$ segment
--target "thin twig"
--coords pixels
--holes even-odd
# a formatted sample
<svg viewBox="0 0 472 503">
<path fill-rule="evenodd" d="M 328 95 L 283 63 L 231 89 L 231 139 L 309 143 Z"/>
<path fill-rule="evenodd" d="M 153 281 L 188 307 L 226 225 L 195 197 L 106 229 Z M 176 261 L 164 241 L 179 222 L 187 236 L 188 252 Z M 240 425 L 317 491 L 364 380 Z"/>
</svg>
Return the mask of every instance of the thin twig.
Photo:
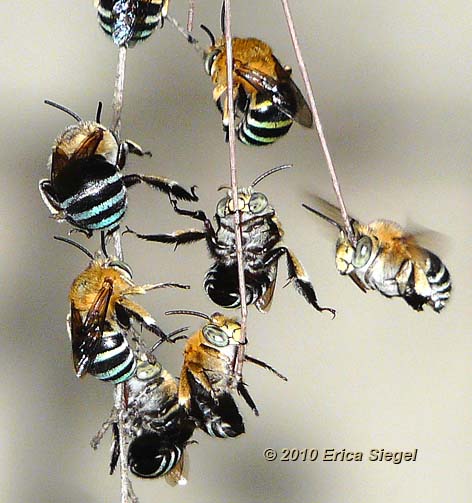
<svg viewBox="0 0 472 503">
<path fill-rule="evenodd" d="M 244 359 L 245 349 L 247 317 L 246 290 L 244 271 L 244 262 L 242 248 L 242 237 L 240 221 L 241 220 L 240 213 L 238 209 L 238 189 L 235 147 L 236 142 L 234 108 L 233 83 L 233 64 L 232 45 L 230 0 L 224 0 L 225 16 L 225 35 L 227 67 L 227 95 L 229 127 L 229 156 L 233 205 L 235 209 L 234 215 L 235 229 L 235 237 L 238 267 L 239 287 L 241 306 L 241 343 L 238 349 L 238 356 L 235 368 L 235 372 L 238 379 L 242 379 L 242 368 Z"/>
<path fill-rule="evenodd" d="M 333 186 L 345 226 L 348 238 L 351 243 L 355 243 L 355 238 L 350 221 L 342 195 L 340 186 L 332 159 L 328 147 L 315 101 L 313 90 L 304 60 L 302 56 L 301 51 L 292 16 L 289 5 L 288 0 L 281 0 L 297 60 L 305 86 L 308 97 L 309 104 L 313 114 L 316 129 L 329 170 Z"/>
<path fill-rule="evenodd" d="M 195 4 L 195 0 L 189 0 L 188 14 L 187 21 L 187 31 L 192 33 L 194 20 Z"/>
<path fill-rule="evenodd" d="M 118 414 L 119 445 L 120 451 L 120 469 L 121 491 L 121 503 L 135 502 L 137 499 L 134 495 L 129 477 L 127 460 L 128 442 L 126 430 L 124 424 L 124 416 L 126 412 L 126 383 L 115 384 L 114 395 L 114 404 Z M 111 130 L 116 137 L 118 142 L 120 142 L 121 124 L 121 116 L 123 107 L 126 60 L 127 50 L 127 46 L 120 46 L 116 72 L 112 107 L 113 115 Z M 121 235 L 118 228 L 113 234 L 113 240 L 114 254 L 118 259 L 123 260 L 123 254 L 121 242 Z"/>
</svg>

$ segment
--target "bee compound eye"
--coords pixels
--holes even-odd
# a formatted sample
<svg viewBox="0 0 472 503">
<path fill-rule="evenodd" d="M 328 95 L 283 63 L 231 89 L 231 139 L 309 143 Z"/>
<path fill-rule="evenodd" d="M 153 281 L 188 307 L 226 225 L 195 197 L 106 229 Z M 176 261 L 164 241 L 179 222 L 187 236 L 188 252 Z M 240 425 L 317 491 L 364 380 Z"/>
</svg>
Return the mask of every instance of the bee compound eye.
<svg viewBox="0 0 472 503">
<path fill-rule="evenodd" d="M 267 207 L 268 203 L 267 197 L 264 194 L 260 193 L 254 193 L 251 197 L 250 201 L 249 202 L 249 208 L 252 213 L 259 213 L 261 212 Z"/>
<path fill-rule="evenodd" d="M 109 262 L 109 267 L 113 267 L 114 268 L 119 269 L 123 272 L 130 278 L 132 277 L 132 270 L 130 266 L 126 263 L 123 261 L 117 260 L 113 260 Z"/>
<path fill-rule="evenodd" d="M 145 361 L 141 362 L 137 365 L 136 376 L 139 380 L 147 381 L 156 377 L 160 375 L 162 369 L 161 365 L 157 362 L 154 364 Z"/>
<path fill-rule="evenodd" d="M 353 265 L 356 267 L 361 267 L 365 265 L 369 261 L 372 251 L 372 240 L 368 236 L 364 236 L 359 239 L 357 244 L 353 260 Z"/>
<path fill-rule="evenodd" d="M 213 65 L 216 59 L 220 53 L 221 52 L 218 48 L 218 50 L 214 50 L 208 53 L 205 58 L 204 63 L 205 70 L 208 75 L 212 74 Z"/>
<path fill-rule="evenodd" d="M 217 215 L 221 217 L 224 217 L 226 213 L 226 206 L 227 200 L 228 199 L 224 198 L 220 200 L 217 205 L 216 210 Z"/>
<path fill-rule="evenodd" d="M 224 347 L 228 345 L 228 337 L 226 333 L 221 328 L 214 325 L 208 324 L 203 327 L 202 331 L 205 338 L 208 342 L 218 347 Z"/>
</svg>

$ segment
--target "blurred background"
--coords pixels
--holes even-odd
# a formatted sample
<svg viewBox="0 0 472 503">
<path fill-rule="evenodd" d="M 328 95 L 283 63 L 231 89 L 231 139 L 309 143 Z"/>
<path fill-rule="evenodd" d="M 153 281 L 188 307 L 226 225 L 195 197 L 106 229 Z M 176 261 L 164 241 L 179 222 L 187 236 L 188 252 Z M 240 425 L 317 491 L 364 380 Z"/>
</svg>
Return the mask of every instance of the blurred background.
<svg viewBox="0 0 472 503">
<path fill-rule="evenodd" d="M 465 470 L 472 462 L 470 305 L 472 301 L 470 255 L 472 92 L 470 57 L 472 50 L 472 7 L 469 1 L 405 2 L 292 1 L 293 14 L 329 144 L 350 214 L 364 221 L 385 218 L 436 232 L 428 245 L 447 263 L 455 286 L 450 304 L 439 316 L 428 308 L 422 313 L 413 312 L 402 300 L 388 300 L 376 293 L 362 294 L 351 281 L 338 275 L 334 263 L 334 234 L 327 224 L 300 208 L 316 194 L 335 202 L 326 166 L 314 133 L 295 124 L 287 136 L 265 150 L 237 145 L 239 181 L 246 186 L 260 173 L 282 163 L 294 163 L 294 169 L 272 176 L 259 185 L 277 210 L 286 232 L 285 244 L 293 249 L 308 270 L 322 305 L 336 307 L 337 319 L 315 311 L 290 287 L 282 288 L 287 274 L 281 260 L 278 286 L 270 314 L 249 311 L 250 354 L 267 361 L 290 378 L 287 384 L 253 365 L 245 367 L 245 378 L 262 414 L 258 418 L 239 400 L 248 433 L 234 440 L 217 440 L 197 433 L 198 445 L 189 446 L 190 480 L 186 488 L 171 488 L 163 480 L 133 481 L 140 501 L 237 502 L 348 503 L 470 501 L 471 481 Z M 109 435 L 95 453 L 88 443 L 112 408 L 113 388 L 89 376 L 79 382 L 74 375 L 65 325 L 70 283 L 88 265 L 85 255 L 51 238 L 67 234 L 70 226 L 52 221 L 37 191 L 38 180 L 49 176 L 46 166 L 52 142 L 72 118 L 43 104 L 43 99 L 53 99 L 88 119 L 94 117 L 98 99 L 104 102 L 103 122 L 109 125 L 117 49 L 99 29 L 92 1 L 1 3 L 1 168 L 2 172 L 1 317 L 0 500 L 11 502 L 119 502 L 119 475 L 108 476 Z M 128 53 L 122 133 L 153 152 L 152 159 L 130 157 L 126 172 L 161 174 L 199 188 L 199 206 L 211 215 L 221 195 L 215 189 L 229 180 L 228 155 L 218 112 L 211 99 L 211 83 L 197 54 L 169 24 Z M 199 320 L 163 316 L 165 309 L 188 308 L 210 313 L 215 310 L 200 286 L 210 261 L 203 243 L 177 249 L 139 241 L 128 235 L 123 238 L 124 255 L 133 269 L 136 282 L 174 281 L 191 283 L 192 290 L 150 292 L 142 301 L 168 331 L 188 323 L 196 330 Z M 258 37 L 268 42 L 281 62 L 294 66 L 294 80 L 303 88 L 279 1 L 232 1 L 234 35 Z M 126 224 L 141 232 L 169 232 L 195 225 L 191 220 L 175 215 L 164 197 L 140 185 L 130 190 Z M 262 452 L 268 447 L 331 449 L 364 452 L 364 462 L 265 462 Z M 220 1 L 197 1 L 195 26 L 204 23 L 218 34 Z M 369 450 L 418 451 L 416 462 L 393 464 L 367 461 Z M 179 374 L 183 345 L 162 347 L 158 358 L 173 374 Z M 169 12 L 185 24 L 187 2 L 173 0 Z M 92 250 L 98 249 L 98 237 L 74 236 Z M 195 32 L 205 46 L 208 37 L 197 28 Z"/>
</svg>

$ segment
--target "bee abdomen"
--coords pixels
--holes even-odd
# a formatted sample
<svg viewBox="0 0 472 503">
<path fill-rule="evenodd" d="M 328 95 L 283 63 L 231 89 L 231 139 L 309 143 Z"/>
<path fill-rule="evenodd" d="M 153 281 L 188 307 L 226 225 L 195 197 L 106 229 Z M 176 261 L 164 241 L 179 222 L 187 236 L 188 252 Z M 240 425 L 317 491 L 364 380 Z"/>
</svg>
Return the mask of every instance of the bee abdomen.
<svg viewBox="0 0 472 503">
<path fill-rule="evenodd" d="M 118 45 L 131 44 L 144 40 L 150 36 L 155 28 L 161 24 L 163 19 L 162 12 L 165 0 L 161 2 L 152 1 L 144 2 L 140 0 L 100 0 L 98 7 L 98 15 L 99 23 L 104 32 L 113 38 L 114 43 Z"/>
<path fill-rule="evenodd" d="M 135 373 L 137 364 L 135 356 L 124 335 L 118 332 L 105 332 L 102 337 L 100 348 L 90 369 L 89 373 L 101 380 L 114 383 L 116 384 L 130 379 Z"/>
<path fill-rule="evenodd" d="M 124 215 L 127 205 L 127 193 L 120 174 L 117 173 L 104 179 L 98 179 L 90 181 L 84 184 L 81 189 L 69 197 L 60 202 L 62 208 L 66 215 L 66 219 L 74 225 L 80 228 L 88 230 L 95 230 L 115 227 Z"/>
<path fill-rule="evenodd" d="M 255 108 L 249 108 L 247 112 L 239 124 L 237 132 L 240 141 L 248 145 L 254 145 L 259 146 L 271 144 L 288 132 L 293 122 L 287 115 L 279 110 L 275 105 L 270 102 L 265 102 Z"/>
<path fill-rule="evenodd" d="M 449 271 L 438 257 L 430 252 L 427 262 L 426 276 L 427 276 L 432 292 L 430 302 L 431 305 L 436 312 L 441 311 L 445 306 L 450 296 L 451 288 L 452 288 Z"/>
<path fill-rule="evenodd" d="M 167 442 L 157 433 L 146 433 L 136 438 L 130 443 L 128 455 L 128 464 L 132 473 L 143 478 L 157 478 L 164 475 L 174 468 L 182 457 L 184 447 L 182 446 Z"/>
<path fill-rule="evenodd" d="M 207 273 L 204 280 L 204 287 L 206 292 L 212 301 L 216 304 L 226 308 L 236 308 L 240 306 L 241 300 L 239 290 L 239 285 L 237 265 L 226 266 L 216 263 Z M 246 301 L 248 305 L 255 303 L 257 299 L 263 295 L 267 289 L 268 285 L 265 274 L 258 275 L 256 280 L 250 278 L 248 274 L 245 274 L 246 284 Z"/>
</svg>

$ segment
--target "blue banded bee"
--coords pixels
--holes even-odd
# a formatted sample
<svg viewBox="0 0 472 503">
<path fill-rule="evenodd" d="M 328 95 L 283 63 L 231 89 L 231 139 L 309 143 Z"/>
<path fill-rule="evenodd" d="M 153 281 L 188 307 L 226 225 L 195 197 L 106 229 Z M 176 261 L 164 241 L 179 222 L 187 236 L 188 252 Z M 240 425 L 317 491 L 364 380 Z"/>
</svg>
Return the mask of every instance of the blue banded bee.
<svg viewBox="0 0 472 503">
<path fill-rule="evenodd" d="M 190 286 L 177 283 L 168 283 L 148 284 L 139 286 L 134 284 L 130 267 L 124 262 L 111 257 L 95 257 L 79 244 L 64 238 L 55 237 L 77 247 L 89 256 L 91 261 L 88 267 L 76 277 L 72 284 L 69 294 L 70 308 L 67 324 L 72 346 L 72 353 L 75 372 L 79 378 L 88 373 L 101 380 L 116 383 L 126 381 L 134 375 L 136 368 L 136 357 L 128 342 L 126 335 L 131 328 L 131 319 L 135 320 L 159 337 L 159 341 L 172 340 L 162 331 L 153 317 L 143 307 L 128 298 L 157 288 L 172 287 L 188 289 Z"/>
<path fill-rule="evenodd" d="M 149 153 L 142 150 L 140 146 L 129 140 L 120 143 L 114 133 L 100 124 L 101 103 L 98 107 L 96 121 L 84 121 L 73 112 L 53 102 L 46 101 L 46 103 L 66 112 L 77 120 L 77 124 L 69 126 L 55 140 L 48 164 L 51 174 L 51 179 L 44 179 L 39 182 L 39 189 L 44 202 L 55 219 L 59 221 L 66 221 L 89 235 L 95 230 L 103 230 L 112 231 L 117 228 L 127 209 L 127 188 L 139 183 L 144 183 L 155 189 L 162 191 L 176 198 L 191 201 L 198 201 L 193 187 L 188 191 L 176 182 L 163 177 L 137 174 L 122 175 L 121 171 L 125 164 L 128 152 L 142 156 Z"/>
<path fill-rule="evenodd" d="M 266 177 L 291 165 L 284 165 L 272 169 L 257 177 L 249 187 L 238 189 L 238 208 L 240 215 L 246 288 L 246 304 L 254 304 L 259 311 L 267 312 L 270 308 L 275 288 L 278 262 L 282 255 L 286 257 L 289 280 L 293 282 L 297 291 L 318 311 L 328 311 L 335 315 L 335 309 L 322 307 L 318 303 L 316 293 L 304 268 L 293 252 L 284 246 L 279 246 L 284 233 L 275 211 L 263 193 L 254 191 L 254 187 Z M 193 229 L 177 231 L 173 233 L 152 235 L 139 234 L 127 228 L 127 232 L 132 232 L 141 239 L 178 245 L 205 239 L 211 256 L 216 261 L 205 276 L 204 287 L 211 300 L 218 305 L 228 308 L 236 308 L 240 306 L 240 299 L 235 238 L 234 208 L 231 190 L 228 189 L 227 195 L 218 202 L 215 215 L 216 229 L 203 211 L 189 211 L 178 208 L 174 200 L 174 209 L 178 214 L 186 215 L 203 222 L 204 230 Z"/>
<path fill-rule="evenodd" d="M 142 478 L 156 478 L 164 476 L 171 485 L 186 483 L 185 448 L 194 432 L 196 425 L 178 401 L 178 385 L 176 379 L 159 364 L 151 354 L 148 358 L 140 358 L 135 375 L 127 383 L 127 408 L 124 420 L 125 430 L 130 439 L 128 454 L 128 465 L 133 474 Z M 113 428 L 112 458 L 109 471 L 113 473 L 120 453 L 119 446 L 119 433 L 114 416 L 105 425 L 106 429 L 111 421 Z"/>
<path fill-rule="evenodd" d="M 111 36 L 114 43 L 119 46 L 134 46 L 136 42 L 143 41 L 149 37 L 156 28 L 162 27 L 168 10 L 169 0 L 95 0 L 95 5 L 98 11 L 98 18 L 100 26 L 107 35 Z"/>
<path fill-rule="evenodd" d="M 232 49 L 234 70 L 233 75 L 233 92 L 236 111 L 241 116 L 236 127 L 237 138 L 244 144 L 257 146 L 270 145 L 288 132 L 294 121 L 307 128 L 313 127 L 313 117 L 310 108 L 301 92 L 291 78 L 291 67 L 281 65 L 268 44 L 255 38 L 232 38 Z M 213 98 L 222 115 L 223 127 L 227 138 L 229 123 L 227 100 L 227 58 L 224 36 L 217 40 L 207 28 L 202 26 L 211 38 L 211 45 L 204 53 L 204 66 L 214 85 Z"/>
<path fill-rule="evenodd" d="M 232 396 L 232 392 L 236 390 L 245 400 L 255 414 L 259 414 L 256 405 L 247 390 L 245 385 L 235 374 L 236 361 L 241 340 L 241 326 L 235 319 L 227 317 L 219 313 L 215 313 L 210 316 L 200 312 L 183 310 L 167 311 L 166 314 L 188 314 L 204 318 L 206 322 L 201 329 L 194 333 L 187 341 L 184 353 L 184 360 L 179 383 L 179 403 L 208 435 L 221 438 L 235 437 L 245 432 L 243 419 Z M 280 378 L 286 381 L 287 379 L 266 363 L 245 354 L 244 359 L 260 366 L 274 373 Z"/>
<path fill-rule="evenodd" d="M 452 286 L 449 272 L 437 255 L 419 245 L 414 235 L 407 232 L 397 223 L 386 220 L 377 220 L 365 225 L 352 218 L 351 223 L 356 243 L 351 243 L 344 228 L 336 221 L 313 208 L 303 204 L 306 209 L 316 214 L 337 227 L 340 232 L 336 245 L 336 267 L 340 274 L 349 276 L 362 291 L 376 290 L 386 297 L 402 297 L 415 311 L 422 311 L 425 304 L 429 305 L 438 314 L 445 306 L 450 296 Z"/>
</svg>

